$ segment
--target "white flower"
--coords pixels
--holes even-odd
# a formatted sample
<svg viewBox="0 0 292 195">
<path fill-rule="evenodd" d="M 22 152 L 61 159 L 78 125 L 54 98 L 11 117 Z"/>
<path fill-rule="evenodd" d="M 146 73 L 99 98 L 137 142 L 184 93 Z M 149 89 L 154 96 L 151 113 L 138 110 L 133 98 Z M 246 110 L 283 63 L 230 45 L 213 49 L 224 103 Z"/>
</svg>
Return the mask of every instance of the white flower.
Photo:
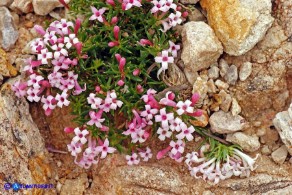
<svg viewBox="0 0 292 195">
<path fill-rule="evenodd" d="M 159 134 L 158 138 L 162 141 L 163 141 L 167 138 L 165 137 L 170 138 L 172 134 L 172 132 L 168 130 L 170 129 L 168 128 L 163 128 L 159 127 L 157 131 L 158 136 Z"/>
</svg>

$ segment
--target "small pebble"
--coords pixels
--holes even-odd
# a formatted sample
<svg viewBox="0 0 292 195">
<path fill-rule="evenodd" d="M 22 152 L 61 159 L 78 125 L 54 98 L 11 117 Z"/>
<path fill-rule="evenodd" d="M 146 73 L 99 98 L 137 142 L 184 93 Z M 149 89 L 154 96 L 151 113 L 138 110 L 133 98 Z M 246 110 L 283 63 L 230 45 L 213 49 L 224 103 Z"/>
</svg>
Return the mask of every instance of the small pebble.
<svg viewBox="0 0 292 195">
<path fill-rule="evenodd" d="M 287 147 L 284 145 L 282 146 L 276 150 L 271 154 L 272 158 L 275 162 L 279 164 L 283 164 L 286 159 L 288 154 Z"/>
<path fill-rule="evenodd" d="M 238 79 L 238 70 L 236 66 L 235 65 L 231 65 L 227 70 L 226 74 L 225 74 L 224 78 L 228 84 L 232 85 L 236 85 L 235 84 Z"/>
<path fill-rule="evenodd" d="M 33 22 L 29 21 L 27 22 L 23 25 L 27 28 L 32 28 L 34 26 Z"/>
<path fill-rule="evenodd" d="M 252 72 L 252 63 L 248 62 L 246 62 L 242 64 L 240 68 L 239 75 L 239 77 L 240 81 L 244 81 L 249 77 Z"/>
<path fill-rule="evenodd" d="M 224 77 L 227 72 L 227 70 L 229 67 L 228 63 L 223 59 L 220 59 L 219 63 L 220 73 L 221 77 Z"/>
<path fill-rule="evenodd" d="M 218 79 L 218 80 L 215 81 L 215 85 L 217 86 L 219 90 L 223 90 L 221 89 L 227 90 L 229 87 L 230 86 L 226 83 Z"/>
</svg>

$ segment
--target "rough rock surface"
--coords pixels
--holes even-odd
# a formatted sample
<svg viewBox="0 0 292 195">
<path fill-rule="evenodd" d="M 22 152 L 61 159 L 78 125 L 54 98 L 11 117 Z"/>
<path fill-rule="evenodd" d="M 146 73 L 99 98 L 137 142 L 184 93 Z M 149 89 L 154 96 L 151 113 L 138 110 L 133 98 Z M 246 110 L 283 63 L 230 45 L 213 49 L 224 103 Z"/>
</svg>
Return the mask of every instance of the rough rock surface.
<svg viewBox="0 0 292 195">
<path fill-rule="evenodd" d="M 236 66 L 235 65 L 231 65 L 227 70 L 227 71 L 224 78 L 225 78 L 226 82 L 231 85 L 235 85 L 236 82 L 238 78 L 238 70 Z"/>
<path fill-rule="evenodd" d="M 9 6 L 12 2 L 14 0 L 1 0 L 0 5 L 1 6 Z"/>
<path fill-rule="evenodd" d="M 183 4 L 195 4 L 199 2 L 201 0 L 181 0 L 179 1 Z"/>
<path fill-rule="evenodd" d="M 0 42 L 1 46 L 4 50 L 8 50 L 12 48 L 17 40 L 18 38 L 18 32 L 15 27 L 13 22 L 13 18 L 9 10 L 5 7 L 0 7 Z"/>
<path fill-rule="evenodd" d="M 22 12 L 22 13 L 26 13 L 33 12 L 33 9 L 32 0 L 14 0 L 10 7 L 13 10 L 18 10 Z"/>
<path fill-rule="evenodd" d="M 18 99 L 10 88 L 10 83 L 5 83 L 0 90 L 0 159 L 1 157 L 0 166 L 0 185 L 4 187 L 4 183 L 10 182 L 11 183 L 18 182 L 26 184 L 41 183 L 49 183 L 47 178 L 51 177 L 51 171 L 49 166 L 46 152 L 44 144 L 44 141 L 41 136 L 38 128 L 33 121 L 29 112 L 29 108 L 28 104 L 24 98 Z M 36 194 L 40 193 L 41 189 L 25 190 L 22 192 Z"/>
<path fill-rule="evenodd" d="M 83 194 L 88 185 L 88 180 L 87 175 L 86 173 L 82 173 L 78 178 L 72 179 L 67 179 L 64 183 L 64 184 L 61 189 L 60 195 L 78 194 Z"/>
<path fill-rule="evenodd" d="M 275 126 L 279 133 L 281 139 L 284 144 L 286 145 L 289 152 L 292 156 L 292 102 L 288 110 L 289 111 L 284 111 L 277 114 L 273 121 L 274 126 Z"/>
<path fill-rule="evenodd" d="M 187 22 L 183 27 L 182 34 L 183 48 L 181 57 L 185 65 L 185 71 L 190 72 L 190 74 L 194 74 L 198 71 L 202 69 L 207 68 L 211 65 L 215 63 L 223 51 L 221 44 L 215 35 L 213 31 L 206 23 L 202 22 Z"/>
<path fill-rule="evenodd" d="M 232 142 L 232 143 L 240 145 L 244 151 L 250 152 L 254 152 L 258 150 L 260 148 L 260 144 L 259 139 L 256 135 L 253 135 L 251 136 L 241 132 L 237 132 L 233 134 L 228 134 L 226 138 L 226 141 Z"/>
<path fill-rule="evenodd" d="M 241 55 L 245 53 L 251 49 L 261 40 L 262 40 L 267 30 L 271 27 L 273 20 L 271 13 L 272 4 L 270 0 L 257 0 L 253 1 L 249 0 L 237 0 L 221 1 L 205 0 L 201 0 L 200 2 L 203 8 L 207 9 L 208 17 L 208 21 L 210 25 L 214 30 L 216 35 L 222 43 L 224 47 L 224 51 L 229 54 L 237 56 Z"/>
<path fill-rule="evenodd" d="M 219 112 L 214 112 L 210 117 L 209 122 L 211 126 L 211 130 L 214 132 L 222 134 L 227 133 L 232 133 L 238 131 L 243 130 L 246 124 L 244 118 L 239 115 L 233 116 L 230 112 L 226 113 L 223 111 L 217 111 Z"/>
<path fill-rule="evenodd" d="M 46 15 L 50 13 L 51 11 L 57 7 L 62 7 L 62 4 L 58 1 L 60 0 L 32 0 L 33 8 L 34 8 L 34 12 L 39 15 Z M 68 3 L 71 1 L 69 0 L 65 0 L 66 3 Z"/>
<path fill-rule="evenodd" d="M 279 164 L 283 164 L 286 158 L 287 158 L 288 150 L 287 152 L 287 147 L 284 145 L 282 146 L 276 150 L 271 154 L 272 158 L 275 162 Z"/>
<path fill-rule="evenodd" d="M 15 68 L 12 66 L 8 60 L 8 58 L 6 52 L 0 48 L 0 75 L 7 77 L 14 76 L 16 76 L 17 72 Z"/>
</svg>

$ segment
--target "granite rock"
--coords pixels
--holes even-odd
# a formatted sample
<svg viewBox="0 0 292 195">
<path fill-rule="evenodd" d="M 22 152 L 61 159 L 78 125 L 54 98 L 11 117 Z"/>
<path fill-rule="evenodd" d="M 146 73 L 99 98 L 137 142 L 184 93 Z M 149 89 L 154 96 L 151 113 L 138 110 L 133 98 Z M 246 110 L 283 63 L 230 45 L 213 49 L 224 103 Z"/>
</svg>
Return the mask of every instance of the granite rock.
<svg viewBox="0 0 292 195">
<path fill-rule="evenodd" d="M 231 143 L 238 144 L 244 151 L 251 152 L 257 151 L 260 147 L 260 145 L 259 138 L 255 135 L 248 135 L 242 132 L 237 132 L 233 134 L 228 134 L 226 138 L 226 141 L 233 142 Z"/>
</svg>

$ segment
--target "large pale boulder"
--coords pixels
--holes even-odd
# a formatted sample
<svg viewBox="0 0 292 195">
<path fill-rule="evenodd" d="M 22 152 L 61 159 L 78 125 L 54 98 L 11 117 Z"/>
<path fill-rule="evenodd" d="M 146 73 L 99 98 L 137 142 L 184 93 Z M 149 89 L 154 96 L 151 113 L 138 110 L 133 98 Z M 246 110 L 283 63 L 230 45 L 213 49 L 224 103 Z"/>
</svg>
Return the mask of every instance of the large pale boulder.
<svg viewBox="0 0 292 195">
<path fill-rule="evenodd" d="M 212 0 L 201 0 L 200 2 L 203 8 L 207 10 L 208 16 L 208 21 L 210 25 L 214 30 L 216 35 L 222 43 L 224 47 L 225 52 L 231 55 L 237 56 L 241 55 L 245 53 L 251 49 L 261 40 L 262 40 L 266 32 L 271 26 L 274 20 L 271 13 L 272 4 L 270 0 L 230 0 L 226 1 L 220 0 L 216 1 Z"/>
<path fill-rule="evenodd" d="M 1 46 L 4 50 L 8 50 L 12 48 L 17 40 L 19 35 L 18 32 L 15 27 L 13 22 L 13 18 L 9 10 L 5 7 L 0 7 L 0 42 Z"/>
<path fill-rule="evenodd" d="M 183 48 L 181 57 L 185 65 L 185 72 L 188 72 L 190 74 L 196 74 L 197 71 L 207 68 L 211 65 L 215 63 L 223 52 L 223 48 L 221 44 L 211 28 L 206 23 L 202 22 L 189 22 L 184 25 L 182 32 L 182 36 Z"/>
<path fill-rule="evenodd" d="M 33 0 L 32 2 L 33 4 L 34 12 L 39 15 L 46 15 L 50 13 L 51 11 L 57 7 L 62 7 L 62 4 L 58 1 L 60 0 Z M 68 3 L 71 1 L 69 0 L 63 0 L 67 3 Z"/>
<path fill-rule="evenodd" d="M 33 11 L 32 0 L 14 0 L 10 7 L 13 10 L 18 10 L 24 13 L 34 12 Z"/>
</svg>

